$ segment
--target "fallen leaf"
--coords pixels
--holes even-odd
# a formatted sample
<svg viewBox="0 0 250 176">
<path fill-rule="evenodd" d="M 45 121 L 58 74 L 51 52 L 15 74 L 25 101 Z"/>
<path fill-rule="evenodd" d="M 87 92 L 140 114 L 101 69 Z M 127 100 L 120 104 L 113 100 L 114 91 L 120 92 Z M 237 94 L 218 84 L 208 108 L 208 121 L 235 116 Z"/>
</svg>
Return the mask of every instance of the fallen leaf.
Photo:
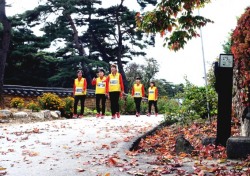
<svg viewBox="0 0 250 176">
<path fill-rule="evenodd" d="M 38 128 L 34 128 L 33 131 L 33 133 L 39 133 L 39 129 Z"/>
<path fill-rule="evenodd" d="M 108 162 L 109 164 L 114 166 L 117 165 L 117 160 L 116 162 L 115 158 L 111 157 L 108 159 Z"/>
<path fill-rule="evenodd" d="M 78 168 L 77 167 L 77 171 L 80 172 L 84 172 L 85 170 L 86 169 Z"/>
</svg>

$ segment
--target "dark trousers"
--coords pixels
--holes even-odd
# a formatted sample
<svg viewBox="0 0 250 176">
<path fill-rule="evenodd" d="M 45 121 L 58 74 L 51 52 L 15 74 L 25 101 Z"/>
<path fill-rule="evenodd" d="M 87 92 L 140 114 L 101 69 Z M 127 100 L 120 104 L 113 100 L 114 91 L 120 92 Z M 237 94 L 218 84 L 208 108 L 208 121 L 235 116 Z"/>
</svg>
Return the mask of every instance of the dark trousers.
<svg viewBox="0 0 250 176">
<path fill-rule="evenodd" d="M 120 92 L 109 92 L 110 101 L 111 107 L 111 111 L 112 115 L 115 115 L 118 111 L 119 113 L 119 102 Z"/>
<path fill-rule="evenodd" d="M 99 113 L 99 115 L 102 108 L 102 114 L 104 115 L 105 114 L 105 110 L 106 106 L 105 107 L 106 103 L 106 98 L 105 94 L 96 94 L 96 105 L 97 113 Z M 101 101 L 102 106 L 100 109 L 100 102 Z"/>
<path fill-rule="evenodd" d="M 136 112 L 139 113 L 140 113 L 141 104 L 142 98 L 140 97 L 135 97 L 134 100 L 136 107 Z"/>
<path fill-rule="evenodd" d="M 74 97 L 74 114 L 77 114 L 77 107 L 79 100 L 81 103 L 81 108 L 80 115 L 83 115 L 84 111 L 84 106 L 86 95 L 78 95 Z"/>
<path fill-rule="evenodd" d="M 152 105 L 154 105 L 155 111 L 155 113 L 158 113 L 157 101 L 151 100 L 149 100 L 148 103 L 148 113 L 151 113 L 151 109 Z"/>
</svg>

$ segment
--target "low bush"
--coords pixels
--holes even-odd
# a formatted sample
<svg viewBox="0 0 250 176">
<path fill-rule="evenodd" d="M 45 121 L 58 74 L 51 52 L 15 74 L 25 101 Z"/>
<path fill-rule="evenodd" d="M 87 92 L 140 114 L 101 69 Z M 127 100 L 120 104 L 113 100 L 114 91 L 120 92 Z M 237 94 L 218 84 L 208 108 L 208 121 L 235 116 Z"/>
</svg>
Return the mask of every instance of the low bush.
<svg viewBox="0 0 250 176">
<path fill-rule="evenodd" d="M 61 98 L 57 95 L 52 93 L 45 93 L 40 97 L 38 97 L 38 99 L 39 105 L 43 108 L 41 109 L 55 110 L 59 110 L 59 109 L 64 107 L 65 106 L 65 102 L 60 99 Z"/>
<path fill-rule="evenodd" d="M 21 98 L 13 98 L 10 103 L 10 105 L 11 107 L 20 109 L 24 107 L 24 100 Z"/>
<path fill-rule="evenodd" d="M 74 98 L 72 97 L 67 97 L 63 99 L 60 107 L 59 108 L 59 109 L 62 114 L 62 116 L 65 116 L 67 118 L 71 118 L 73 114 Z"/>
<path fill-rule="evenodd" d="M 39 112 L 41 109 L 38 103 L 36 103 L 33 101 L 31 101 L 31 102 L 27 104 L 26 108 L 32 110 L 32 113 L 34 111 Z"/>
</svg>

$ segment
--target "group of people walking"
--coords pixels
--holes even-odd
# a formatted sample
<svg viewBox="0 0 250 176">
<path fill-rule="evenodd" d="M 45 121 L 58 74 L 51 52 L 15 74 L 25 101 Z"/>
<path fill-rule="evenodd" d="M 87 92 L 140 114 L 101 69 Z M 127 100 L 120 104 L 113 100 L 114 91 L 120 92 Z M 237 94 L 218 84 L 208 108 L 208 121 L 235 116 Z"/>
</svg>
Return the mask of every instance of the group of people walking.
<svg viewBox="0 0 250 176">
<path fill-rule="evenodd" d="M 106 105 L 106 101 L 107 97 L 110 100 L 112 119 L 120 118 L 120 114 L 119 99 L 123 96 L 124 92 L 124 87 L 122 75 L 117 71 L 117 67 L 114 63 L 111 66 L 111 72 L 106 78 L 104 69 L 99 70 L 97 78 L 93 78 L 92 85 L 95 86 L 96 108 L 97 113 L 96 116 L 98 118 L 104 118 L 105 114 Z M 84 106 L 87 90 L 87 82 L 85 78 L 83 78 L 82 72 L 80 69 L 77 73 L 77 77 L 74 81 L 73 91 L 74 101 L 74 107 L 73 118 L 82 118 L 84 113 Z M 135 83 L 132 88 L 131 93 L 134 99 L 136 107 L 136 117 L 140 117 L 141 106 L 141 102 L 145 94 L 144 86 L 141 82 L 141 77 L 136 77 Z M 151 116 L 151 108 L 153 104 L 155 110 L 155 114 L 157 117 L 158 113 L 157 103 L 158 95 L 158 91 L 156 86 L 154 82 L 150 82 L 150 86 L 148 90 L 148 112 L 147 116 Z M 80 114 L 77 114 L 77 106 L 80 100 L 81 107 Z"/>
</svg>

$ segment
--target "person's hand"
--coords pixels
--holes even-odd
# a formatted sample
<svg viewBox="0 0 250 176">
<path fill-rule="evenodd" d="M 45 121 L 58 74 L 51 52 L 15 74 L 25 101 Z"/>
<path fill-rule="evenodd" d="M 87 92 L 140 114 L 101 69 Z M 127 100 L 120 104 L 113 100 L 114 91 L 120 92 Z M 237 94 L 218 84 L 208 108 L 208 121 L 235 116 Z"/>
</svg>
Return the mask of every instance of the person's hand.
<svg viewBox="0 0 250 176">
<path fill-rule="evenodd" d="M 108 100 L 109 98 L 109 93 L 106 93 L 106 96 Z"/>
<path fill-rule="evenodd" d="M 95 78 L 94 76 L 93 81 L 97 79 Z"/>
<path fill-rule="evenodd" d="M 125 91 L 121 91 L 120 93 L 120 97 L 123 98 L 124 92 Z"/>
</svg>

